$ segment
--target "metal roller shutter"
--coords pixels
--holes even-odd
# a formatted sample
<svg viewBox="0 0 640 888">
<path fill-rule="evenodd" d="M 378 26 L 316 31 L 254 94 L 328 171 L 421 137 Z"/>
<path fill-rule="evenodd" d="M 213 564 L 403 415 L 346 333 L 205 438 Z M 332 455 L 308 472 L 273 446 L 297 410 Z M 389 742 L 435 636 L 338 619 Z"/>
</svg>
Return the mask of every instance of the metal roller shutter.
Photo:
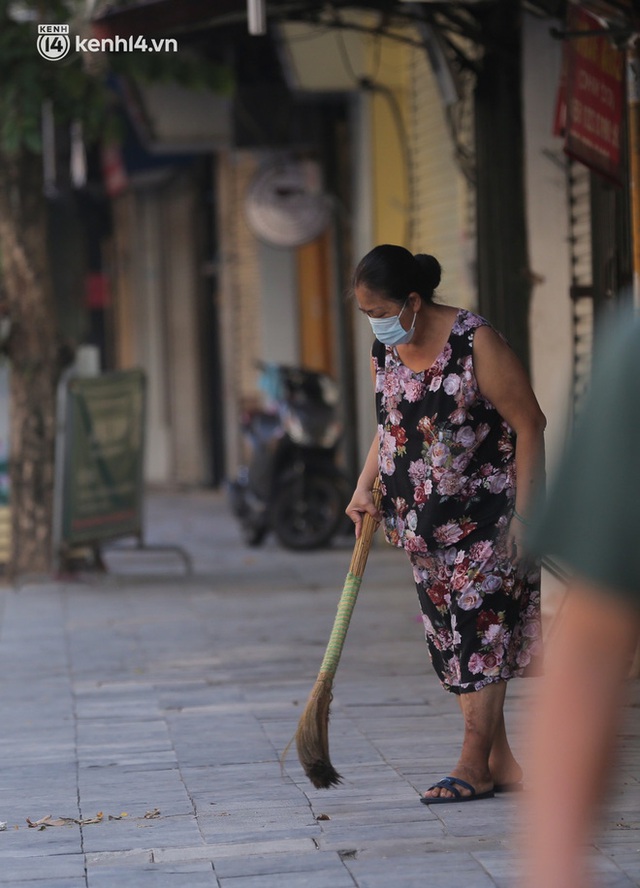
<svg viewBox="0 0 640 888">
<path fill-rule="evenodd" d="M 425 52 L 414 48 L 407 54 L 409 70 L 408 130 L 411 163 L 410 178 L 410 249 L 414 252 L 427 252 L 436 256 L 444 269 L 440 296 L 443 301 L 473 309 L 476 303 L 475 282 L 475 230 L 474 189 L 464 176 L 456 159 L 456 151 L 439 90 Z M 465 101 L 456 106 L 455 113 L 462 114 L 459 137 L 470 138 L 469 103 Z"/>
</svg>

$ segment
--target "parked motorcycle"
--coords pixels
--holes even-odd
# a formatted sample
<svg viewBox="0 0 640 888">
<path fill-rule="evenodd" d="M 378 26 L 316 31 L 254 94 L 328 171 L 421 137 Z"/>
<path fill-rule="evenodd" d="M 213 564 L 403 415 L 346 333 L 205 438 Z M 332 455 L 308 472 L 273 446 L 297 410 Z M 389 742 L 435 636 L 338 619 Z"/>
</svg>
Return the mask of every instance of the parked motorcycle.
<svg viewBox="0 0 640 888">
<path fill-rule="evenodd" d="M 271 530 L 284 547 L 296 550 L 314 549 L 327 545 L 339 528 L 350 493 L 349 482 L 335 460 L 342 429 L 337 413 L 339 394 L 336 383 L 326 374 L 278 364 L 261 364 L 260 386 L 266 399 L 265 408 L 248 412 L 243 419 L 243 434 L 248 450 L 248 460 L 229 487 L 230 504 L 240 522 L 245 542 L 252 546 L 260 545 Z"/>
</svg>

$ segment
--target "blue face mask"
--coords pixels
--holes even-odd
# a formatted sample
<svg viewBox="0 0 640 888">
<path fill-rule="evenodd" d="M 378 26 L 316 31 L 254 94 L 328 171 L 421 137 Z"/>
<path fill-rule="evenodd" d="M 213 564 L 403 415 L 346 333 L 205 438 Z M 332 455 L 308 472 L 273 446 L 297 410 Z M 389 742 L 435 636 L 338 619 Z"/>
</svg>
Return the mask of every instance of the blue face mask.
<svg viewBox="0 0 640 888">
<path fill-rule="evenodd" d="M 408 302 L 408 298 L 404 304 L 398 315 L 385 318 L 368 318 L 375 336 L 382 343 L 388 346 L 394 346 L 402 344 L 407 344 L 412 338 L 414 332 L 416 317 L 416 313 L 414 313 L 412 324 L 409 330 L 405 330 L 400 322 L 400 318 Z"/>
</svg>

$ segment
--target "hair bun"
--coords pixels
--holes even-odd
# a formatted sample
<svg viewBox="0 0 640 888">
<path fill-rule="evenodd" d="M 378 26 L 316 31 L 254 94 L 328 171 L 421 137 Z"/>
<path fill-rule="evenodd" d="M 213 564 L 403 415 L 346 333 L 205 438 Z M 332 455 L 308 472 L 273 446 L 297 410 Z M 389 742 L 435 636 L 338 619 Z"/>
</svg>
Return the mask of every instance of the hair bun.
<svg viewBox="0 0 640 888">
<path fill-rule="evenodd" d="M 439 286 L 441 279 L 441 266 L 437 259 L 433 256 L 428 254 L 416 254 L 414 258 L 419 265 L 422 277 L 428 290 L 433 291 Z"/>
</svg>

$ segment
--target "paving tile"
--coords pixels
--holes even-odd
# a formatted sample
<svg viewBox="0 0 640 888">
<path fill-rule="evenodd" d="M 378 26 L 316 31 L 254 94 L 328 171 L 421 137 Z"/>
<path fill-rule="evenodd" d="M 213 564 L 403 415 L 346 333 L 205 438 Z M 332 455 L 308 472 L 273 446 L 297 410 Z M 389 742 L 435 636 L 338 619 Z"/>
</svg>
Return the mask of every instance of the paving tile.
<svg viewBox="0 0 640 888">
<path fill-rule="evenodd" d="M 393 858 L 370 860 L 347 859 L 345 863 L 360 888 L 386 888 L 390 885 L 412 886 L 427 885 L 431 888 L 450 888 L 463 885 L 467 888 L 493 888 L 494 882 L 481 866 L 471 855 L 453 852 L 445 853 L 432 851 L 428 857 L 413 855 L 404 857 L 400 860 Z"/>
<path fill-rule="evenodd" d="M 211 864 L 202 862 L 185 865 L 174 864 L 166 865 L 126 866 L 126 888 L 182 888 L 219 888 L 219 883 L 215 875 Z M 114 888 L 115 885 L 122 884 L 123 872 L 123 867 L 112 866 L 92 868 L 88 870 L 87 888 Z"/>
<path fill-rule="evenodd" d="M 158 846 L 168 848 L 173 847 L 188 846 L 200 840 L 200 831 L 194 816 L 178 816 L 149 819 L 128 817 L 122 820 L 106 822 L 92 829 L 85 828 L 83 848 L 87 854 L 102 851 L 125 851 Z"/>
<path fill-rule="evenodd" d="M 44 857 L 56 855 L 72 855 L 81 851 L 82 843 L 80 828 L 75 824 L 43 829 L 29 828 L 23 823 L 8 823 L 8 829 L 0 834 L 0 861 L 5 857 Z"/>
<path fill-rule="evenodd" d="M 6 883 L 0 873 L 0 884 L 10 884 L 17 885 L 21 888 L 86 888 L 86 880 L 84 876 L 77 878 L 65 877 L 60 879 L 46 875 L 41 878 L 24 880 L 18 877 L 14 877 Z"/>
<path fill-rule="evenodd" d="M 94 867 L 107 867 L 111 866 L 118 867 L 120 878 L 122 878 L 122 874 L 126 869 L 145 868 L 145 865 L 154 863 L 153 850 L 149 848 L 139 848 L 128 851 L 113 851 L 93 852 L 85 855 L 86 865 L 88 870 Z"/>
<path fill-rule="evenodd" d="M 228 842 L 176 849 L 153 849 L 154 859 L 159 862 L 170 861 L 211 859 L 215 862 L 228 857 L 240 857 L 244 858 L 253 855 L 276 854 L 295 851 L 303 854 L 318 850 L 312 839 L 302 838 L 275 838 L 271 840 L 264 840 Z"/>
<path fill-rule="evenodd" d="M 306 853 L 287 854 L 273 853 L 266 855 L 253 855 L 245 857 L 237 857 L 216 859 L 215 870 L 220 879 L 244 876 L 256 876 L 286 874 L 306 874 L 321 871 L 327 876 L 327 886 L 332 884 L 330 877 L 333 873 L 342 875 L 345 866 L 338 854 L 324 853 L 319 853 L 316 848 Z"/>
<path fill-rule="evenodd" d="M 82 854 L 65 854 L 54 853 L 44 856 L 27 856 L 13 857 L 5 855 L 0 857 L 0 884 L 19 884 L 24 881 L 33 881 L 42 880 L 47 882 L 57 880 L 82 880 L 81 885 L 84 881 L 84 858 Z"/>
<path fill-rule="evenodd" d="M 354 888 L 355 882 L 347 870 L 337 873 L 332 870 L 319 870 L 310 872 L 278 873 L 273 875 L 263 874 L 252 876 L 245 876 L 229 878 L 220 878 L 220 888 L 329 888 Z"/>
</svg>

